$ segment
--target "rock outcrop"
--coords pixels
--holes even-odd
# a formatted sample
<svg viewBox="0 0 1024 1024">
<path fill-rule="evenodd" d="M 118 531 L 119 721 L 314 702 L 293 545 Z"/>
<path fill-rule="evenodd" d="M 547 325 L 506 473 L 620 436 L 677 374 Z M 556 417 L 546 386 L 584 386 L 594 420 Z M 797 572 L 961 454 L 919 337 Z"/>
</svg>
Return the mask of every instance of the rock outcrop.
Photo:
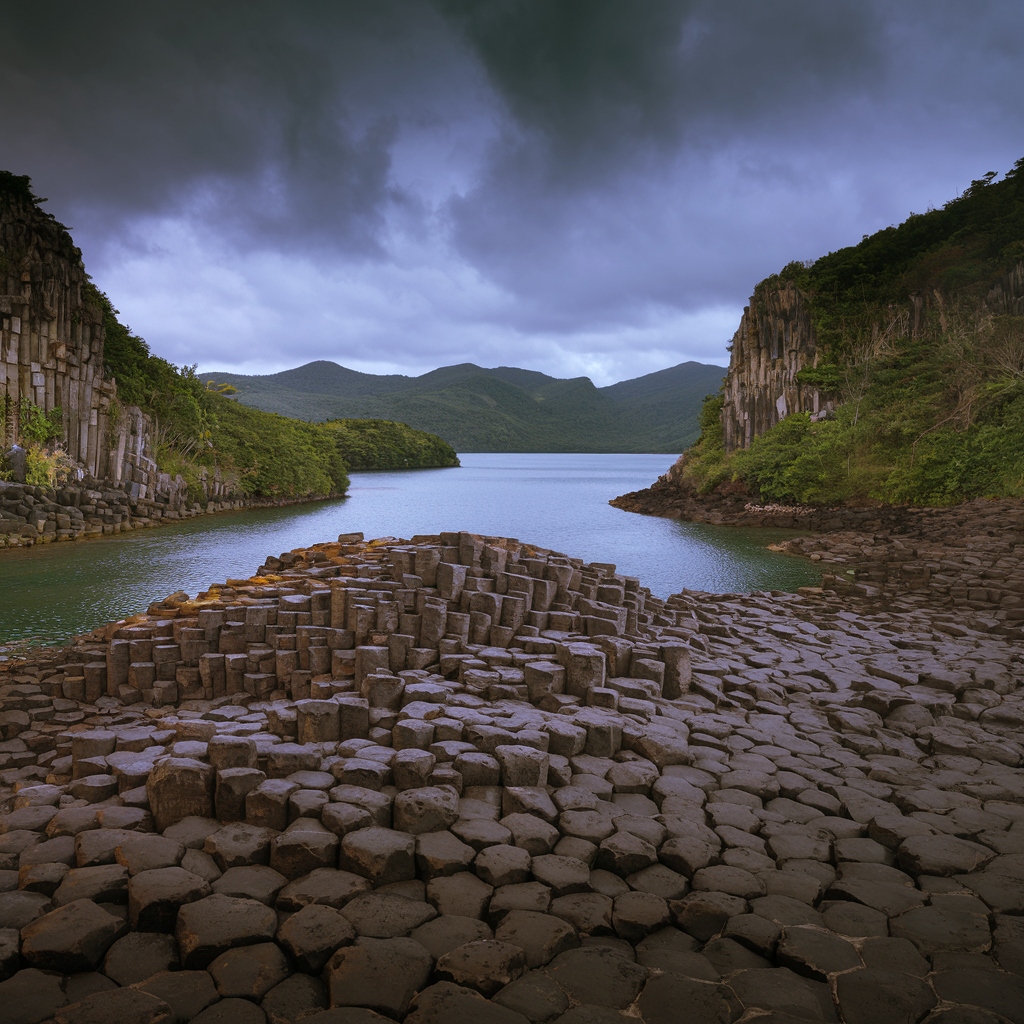
<svg viewBox="0 0 1024 1024">
<path fill-rule="evenodd" d="M 24 399 L 46 412 L 60 408 L 64 449 L 80 468 L 81 479 L 95 488 L 101 483 L 123 490 L 128 499 L 157 500 L 176 509 L 184 500 L 185 481 L 158 471 L 153 449 L 153 423 L 138 407 L 118 403 L 116 383 L 104 375 L 104 329 L 101 309 L 88 301 L 88 279 L 79 250 L 64 227 L 53 216 L 43 211 L 25 179 L 0 171 L 0 413 L 0 452 L 9 448 L 21 435 L 21 404 Z M 216 474 L 203 482 L 210 500 L 227 497 L 225 486 Z"/>
<path fill-rule="evenodd" d="M 810 311 L 813 298 L 792 282 L 771 278 L 757 286 L 730 346 L 730 363 L 722 390 L 721 426 L 723 446 L 727 454 L 745 448 L 788 416 L 807 412 L 813 421 L 833 415 L 840 399 L 835 392 L 810 384 L 804 370 L 820 368 L 825 359 Z M 950 330 L 958 318 L 983 337 L 995 318 L 1021 315 L 1024 310 L 1024 263 L 1019 263 L 984 291 L 951 299 L 936 289 L 912 292 L 903 300 L 865 317 L 849 346 L 857 355 L 849 357 L 870 367 L 872 361 L 889 358 L 906 339 L 925 337 Z M 794 525 L 809 529 L 828 529 L 846 513 L 828 508 L 784 510 L 780 513 L 749 506 L 755 499 L 742 479 L 723 482 L 707 493 L 699 493 L 687 465 L 689 453 L 685 452 L 651 487 L 615 498 L 612 505 L 634 512 L 737 525 Z M 867 370 L 859 374 L 861 387 L 867 387 Z M 825 378 L 837 373 L 836 366 L 830 366 Z"/>
<path fill-rule="evenodd" d="M 818 346 L 807 305 L 807 297 L 791 282 L 775 286 L 759 286 L 745 309 L 738 329 L 731 343 L 731 358 L 723 390 L 725 401 L 721 415 L 726 451 L 748 447 L 751 442 L 788 415 L 805 411 L 818 416 L 832 408 L 817 388 L 801 386 L 796 375 L 806 367 L 816 365 Z"/>
<path fill-rule="evenodd" d="M 810 298 L 793 283 L 771 279 L 758 286 L 743 314 L 740 325 L 730 344 L 731 359 L 723 390 L 722 426 L 726 451 L 748 447 L 750 443 L 788 415 L 804 411 L 814 418 L 828 415 L 834 409 L 835 399 L 815 387 L 798 382 L 799 371 L 818 365 L 822 355 L 809 309 Z M 870 351 L 877 356 L 896 337 L 916 336 L 925 328 L 928 310 L 937 309 L 944 328 L 945 310 L 948 300 L 938 292 L 910 294 L 905 301 L 888 309 L 888 324 L 875 323 L 871 329 Z M 981 304 L 982 311 L 996 314 L 1021 314 L 1024 309 L 1024 263 L 1019 264 L 993 284 Z"/>
<path fill-rule="evenodd" d="M 260 503 L 238 499 L 209 500 L 203 504 L 181 500 L 172 503 L 166 496 L 159 495 L 152 499 L 131 496 L 125 489 L 101 483 L 94 487 L 80 485 L 51 488 L 0 481 L 0 549 L 28 547 L 38 544 L 86 539 L 177 522 L 200 514 L 227 511 Z M 287 504 L 281 500 L 263 502 L 267 504 Z"/>
<path fill-rule="evenodd" d="M 268 559 L 257 577 L 215 588 L 192 603 L 180 595 L 67 648 L 0 667 L 0 1004 L 11 1021 L 254 1021 L 560 1022 L 623 1019 L 669 1024 L 684 1011 L 695 1020 L 924 1020 L 1018 1020 L 1024 1001 L 1024 709 L 1019 638 L 898 592 L 887 606 L 873 590 L 805 588 L 800 594 L 711 595 L 685 591 L 662 602 L 610 565 L 592 564 L 512 540 L 454 533 L 365 543 L 356 535 Z M 832 558 L 875 559 L 849 543 Z M 1019 574 L 1020 544 L 1000 560 Z M 946 565 L 939 544 L 922 555 Z"/>
<path fill-rule="evenodd" d="M 80 254 L 64 227 L 42 210 L 32 196 L 26 180 L 4 175 L 0 180 L 0 372 L 0 384 L 5 400 L 5 444 L 11 444 L 19 434 L 20 401 L 26 399 L 43 410 L 62 409 L 65 441 L 69 454 L 96 478 L 109 475 L 110 405 L 117 388 L 103 374 L 103 329 L 101 311 L 84 300 L 87 278 Z"/>
<path fill-rule="evenodd" d="M 1010 315 L 1024 315 L 1024 262 L 1021 262 L 994 284 L 987 294 L 984 305 L 985 310 L 995 314 Z"/>
</svg>

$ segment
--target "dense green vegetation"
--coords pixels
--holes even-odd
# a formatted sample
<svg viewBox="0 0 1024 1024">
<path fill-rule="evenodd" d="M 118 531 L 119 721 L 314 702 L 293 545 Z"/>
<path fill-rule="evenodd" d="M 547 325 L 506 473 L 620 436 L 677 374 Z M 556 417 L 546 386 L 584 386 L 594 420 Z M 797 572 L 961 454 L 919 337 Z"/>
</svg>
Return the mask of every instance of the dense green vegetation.
<svg viewBox="0 0 1024 1024">
<path fill-rule="evenodd" d="M 347 469 L 381 469 L 457 465 L 457 457 L 443 441 L 396 423 L 350 421 L 328 424 L 315 424 L 246 406 L 231 398 L 232 388 L 199 378 L 194 366 L 180 368 L 151 353 L 146 342 L 117 320 L 117 312 L 104 294 L 94 291 L 90 298 L 103 309 L 106 339 L 104 352 L 105 372 L 116 380 L 120 402 L 139 406 L 153 418 L 157 461 L 162 470 L 183 475 L 196 499 L 200 496 L 202 472 L 216 468 L 237 481 L 237 491 L 251 497 L 301 497 L 344 493 L 348 485 Z"/>
<path fill-rule="evenodd" d="M 38 406 L 27 397 L 23 397 L 18 404 L 19 432 L 15 442 L 24 449 L 24 481 L 30 485 L 53 486 L 67 478 L 68 474 L 74 470 L 75 465 L 58 442 L 63 434 L 61 406 L 55 407 L 48 412 Z M 8 453 L 0 452 L 0 480 L 13 480 L 13 472 Z M 6 423 L 14 400 L 7 394 L 0 396 L 0 423 Z"/>
<path fill-rule="evenodd" d="M 20 402 L 19 418 L 20 428 L 20 440 L 22 444 L 34 444 L 45 445 L 62 437 L 62 408 L 58 406 L 48 412 L 37 406 L 27 397 L 23 397 Z M 6 405 L 9 400 L 6 394 L 0 403 L 6 417 Z"/>
<path fill-rule="evenodd" d="M 239 400 L 257 408 L 312 420 L 366 417 L 403 422 L 440 436 L 458 451 L 679 452 L 699 435 L 698 417 L 701 399 L 721 385 L 722 367 L 691 362 L 600 389 L 585 377 L 565 380 L 509 366 L 487 369 L 470 364 L 444 367 L 418 377 L 366 375 L 322 360 L 274 375 L 252 376 L 222 373 L 206 374 L 237 389 Z"/>
<path fill-rule="evenodd" d="M 721 398 L 704 406 L 702 438 L 689 452 L 684 473 L 705 493 L 728 480 L 742 480 L 765 501 L 821 504 L 874 501 L 915 504 L 947 504 L 981 496 L 1024 496 L 1024 314 L 984 305 L 989 290 L 1024 259 L 1024 160 L 1020 160 L 1001 182 L 987 175 L 941 209 L 919 214 L 809 265 L 793 264 L 758 286 L 755 301 L 784 282 L 794 282 L 809 298 L 811 316 L 824 358 L 816 368 L 802 371 L 797 380 L 835 396 L 841 403 L 834 418 L 812 423 L 806 414 L 789 416 L 742 451 L 725 455 L 719 418 Z"/>
<path fill-rule="evenodd" d="M 459 460 L 455 450 L 439 437 L 424 431 L 414 430 L 403 423 L 373 419 L 329 420 L 324 426 L 335 435 L 337 447 L 341 451 L 350 470 L 410 469 L 459 466 Z"/>
</svg>

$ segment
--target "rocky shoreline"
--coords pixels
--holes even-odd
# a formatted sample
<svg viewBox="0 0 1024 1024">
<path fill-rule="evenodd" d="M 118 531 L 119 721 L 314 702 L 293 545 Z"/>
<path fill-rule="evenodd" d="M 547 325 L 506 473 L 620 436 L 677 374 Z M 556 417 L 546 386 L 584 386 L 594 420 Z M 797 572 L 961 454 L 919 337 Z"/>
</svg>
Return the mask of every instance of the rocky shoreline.
<svg viewBox="0 0 1024 1024">
<path fill-rule="evenodd" d="M 712 595 L 687 591 L 662 601 L 611 565 L 593 564 L 508 539 L 456 534 L 365 542 L 357 535 L 269 559 L 256 575 L 188 600 L 183 594 L 58 650 L 0 666 L 0 1021 L 362 1024 L 372 1021 L 596 1024 L 635 1021 L 993 1024 L 1024 1021 L 1024 671 L 1019 597 L 1023 550 L 1019 506 L 989 504 L 914 520 L 916 533 L 891 527 L 793 542 L 788 547 L 843 569 L 797 594 Z"/>
<path fill-rule="evenodd" d="M 927 508 L 900 506 L 813 508 L 753 504 L 745 491 L 699 496 L 690 486 L 671 479 L 671 472 L 649 488 L 615 498 L 609 503 L 626 511 L 708 524 L 808 531 L 805 535 L 773 545 L 774 550 L 807 557 L 837 570 L 823 578 L 827 588 L 843 594 L 871 598 L 883 609 L 904 610 L 917 607 L 957 611 L 974 628 L 1024 640 L 1024 501 L 1017 499 L 979 499 L 956 506 Z"/>
<path fill-rule="evenodd" d="M 135 530 L 172 524 L 198 516 L 253 508 L 278 507 L 324 500 L 328 495 L 293 498 L 269 499 L 235 498 L 211 500 L 204 503 L 171 500 L 164 496 L 153 499 L 134 497 L 126 490 L 102 481 L 92 481 L 93 486 L 53 488 L 0 481 L 0 550 L 29 547 L 39 544 L 83 540 Z"/>
</svg>

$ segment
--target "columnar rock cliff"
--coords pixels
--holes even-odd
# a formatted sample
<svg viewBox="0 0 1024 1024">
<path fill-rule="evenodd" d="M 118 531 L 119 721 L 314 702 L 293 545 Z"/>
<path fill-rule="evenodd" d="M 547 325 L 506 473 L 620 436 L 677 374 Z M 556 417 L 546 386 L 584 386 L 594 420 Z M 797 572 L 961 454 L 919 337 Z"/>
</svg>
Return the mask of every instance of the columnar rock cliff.
<svg viewBox="0 0 1024 1024">
<path fill-rule="evenodd" d="M 1024 262 L 1021 262 L 994 284 L 987 296 L 985 302 L 986 311 L 996 314 L 1024 315 Z"/>
<path fill-rule="evenodd" d="M 757 286 L 731 344 L 731 360 L 724 386 L 722 421 L 726 451 L 744 448 L 786 416 L 798 412 L 807 412 L 816 418 L 833 410 L 834 401 L 822 395 L 818 388 L 797 382 L 799 371 L 818 365 L 821 354 L 809 310 L 809 298 L 792 282 Z M 941 326 L 945 329 L 943 313 L 950 299 L 935 289 L 907 295 L 906 302 L 889 307 L 889 324 L 875 323 L 872 332 L 872 355 L 881 355 L 894 332 L 901 336 L 917 336 L 925 327 L 928 309 L 938 309 Z M 994 283 L 981 304 L 982 312 L 998 315 L 1024 315 L 1024 263 L 1019 263 Z"/>
<path fill-rule="evenodd" d="M 0 399 L 3 403 L 2 448 L 10 446 L 20 437 L 20 405 L 25 398 L 46 412 L 61 409 L 64 445 L 85 475 L 123 486 L 133 497 L 176 496 L 179 482 L 158 472 L 151 448 L 152 424 L 139 408 L 117 404 L 115 382 L 104 377 L 103 360 L 104 333 L 101 311 L 87 301 L 87 278 L 81 255 L 64 226 L 40 208 L 25 179 L 0 172 Z"/>
<path fill-rule="evenodd" d="M 722 414 L 725 446 L 728 451 L 744 447 L 787 415 L 797 412 L 820 414 L 827 409 L 818 389 L 799 385 L 795 377 L 801 369 L 815 364 L 818 349 L 806 298 L 794 284 L 787 283 L 775 288 L 759 286 L 744 313 L 731 345 L 731 360 L 724 387 L 725 402 Z"/>
<path fill-rule="evenodd" d="M 83 291 L 86 278 L 81 256 L 62 226 L 38 208 L 28 191 L 8 182 L 8 188 L 0 187 L 0 320 L 3 359 L 0 363 L 0 380 L 6 400 L 5 442 L 12 443 L 19 434 L 19 402 L 26 398 L 48 412 L 58 405 L 63 411 L 64 431 L 69 453 L 95 475 L 102 475 L 110 402 L 115 386 L 103 380 L 103 333 L 100 311 L 84 302 Z"/>
</svg>

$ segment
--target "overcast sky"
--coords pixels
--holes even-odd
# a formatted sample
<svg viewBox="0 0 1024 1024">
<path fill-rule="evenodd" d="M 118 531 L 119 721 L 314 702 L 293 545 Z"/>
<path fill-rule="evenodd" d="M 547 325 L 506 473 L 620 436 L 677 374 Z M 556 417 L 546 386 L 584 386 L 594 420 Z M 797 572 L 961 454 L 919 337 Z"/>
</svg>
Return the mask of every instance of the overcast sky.
<svg viewBox="0 0 1024 1024">
<path fill-rule="evenodd" d="M 521 366 L 561 376 L 590 375 L 599 386 L 692 359 L 720 364 L 754 284 L 793 259 L 811 259 L 953 197 L 990 169 L 1002 173 L 1024 154 L 1024 5 L 1018 0 L 522 0 L 332 0 L 144 3 L 107 0 L 28 4 L 3 0 L 0 76 L 0 167 L 31 176 L 49 211 L 71 227 L 91 275 L 155 352 L 179 364 L 263 374 L 324 358 L 364 371 L 418 373 L 455 362 Z"/>
</svg>

